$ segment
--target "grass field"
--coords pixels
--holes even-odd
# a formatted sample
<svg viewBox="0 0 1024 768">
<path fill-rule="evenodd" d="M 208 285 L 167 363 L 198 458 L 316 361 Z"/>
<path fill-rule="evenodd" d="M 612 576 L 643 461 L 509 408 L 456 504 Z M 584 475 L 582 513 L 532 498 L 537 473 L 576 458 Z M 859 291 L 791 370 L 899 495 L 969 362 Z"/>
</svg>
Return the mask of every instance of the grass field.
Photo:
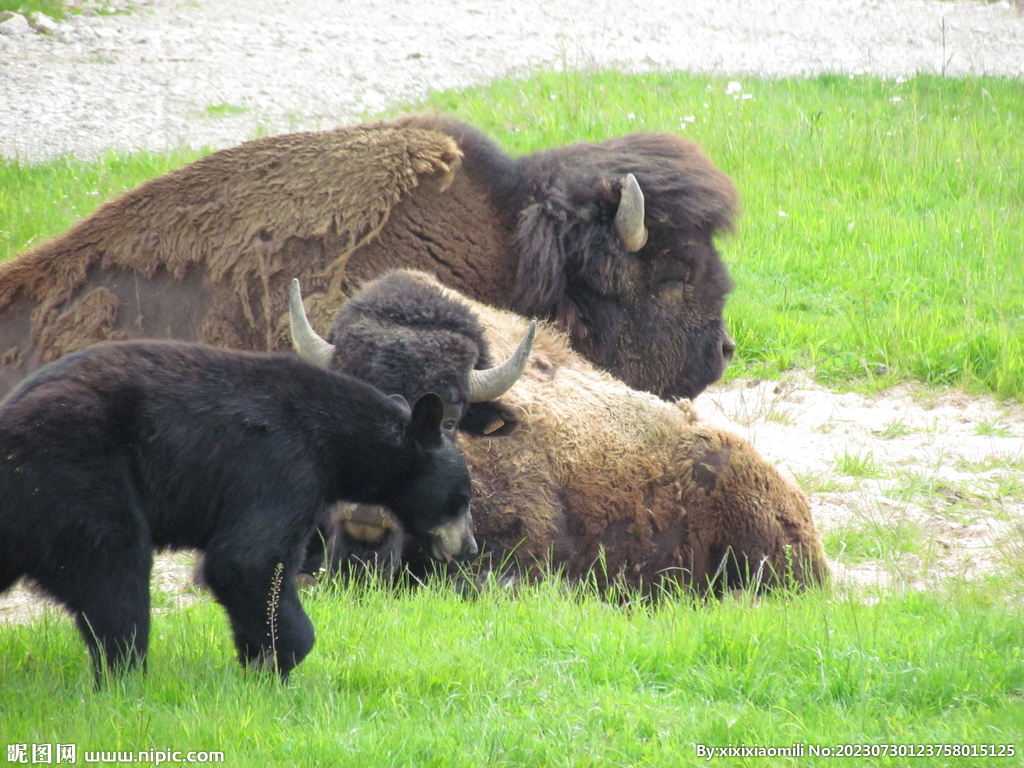
<svg viewBox="0 0 1024 768">
<path fill-rule="evenodd" d="M 318 632 L 318 644 L 286 688 L 237 670 L 224 615 L 209 600 L 155 619 L 149 674 L 93 691 L 82 642 L 63 617 L 0 630 L 0 733 L 11 743 L 72 743 L 84 750 L 220 750 L 229 766 L 678 766 L 704 764 L 695 745 L 767 747 L 858 745 L 1010 745 L 1023 751 L 1024 663 L 1021 647 L 1020 584 L 992 583 L 955 588 L 951 593 L 888 595 L 873 604 L 847 596 L 817 594 L 751 604 L 739 601 L 694 605 L 689 599 L 669 600 L 655 608 L 609 606 L 585 591 L 570 592 L 551 581 L 512 597 L 498 589 L 466 602 L 442 586 L 396 596 L 387 589 L 325 589 L 304 598 Z M 1016 759 L 929 757 L 855 760 L 854 765 L 1020 765 Z M 724 765 L 768 765 L 775 760 L 716 760 Z M 827 765 L 809 753 L 786 765 Z"/>
<path fill-rule="evenodd" d="M 598 76 L 556 75 L 464 93 L 439 94 L 429 104 L 481 125 L 517 152 L 580 139 L 595 140 L 636 130 L 672 131 L 698 141 L 716 164 L 734 177 L 746 209 L 736 237 L 720 241 L 738 286 L 727 308 L 727 319 L 740 351 L 734 374 L 813 367 L 824 384 L 885 386 L 908 377 L 932 384 L 953 384 L 1019 398 L 1024 396 L 1024 166 L 1024 83 L 991 79 L 953 80 L 924 76 L 901 82 L 831 75 L 811 79 L 741 82 L 679 74 L 636 77 L 610 73 Z"/>
<path fill-rule="evenodd" d="M 0 625 L 0 740 L 10 744 L 71 743 L 84 750 L 221 750 L 228 766 L 678 766 L 708 764 L 696 746 L 805 747 L 802 758 L 715 758 L 719 765 L 1014 765 L 1024 750 L 1024 570 L 1011 567 L 1001 576 L 968 585 L 954 581 L 929 593 L 818 593 L 782 599 L 695 604 L 684 596 L 653 607 L 610 605 L 589 593 L 544 583 L 514 596 L 497 589 L 465 602 L 442 585 L 398 596 L 386 588 L 322 588 L 304 596 L 319 642 L 285 688 L 237 670 L 225 616 L 208 598 L 181 608 L 157 591 L 150 673 L 93 690 L 84 646 L 68 619 L 54 615 L 22 626 Z M 554 74 L 432 97 L 427 104 L 478 124 L 515 153 L 580 139 L 599 139 L 635 130 L 670 130 L 694 139 L 736 181 L 746 209 L 736 234 L 719 242 L 738 284 L 726 314 L 740 351 L 729 375 L 769 375 L 792 368 L 812 369 L 820 380 L 839 387 L 878 387 L 909 379 L 1024 399 L 1024 141 L 1024 84 L 1007 80 L 916 78 L 903 82 L 829 76 L 807 80 L 741 81 L 686 75 L 633 76 Z M 96 164 L 64 159 L 31 167 L 0 161 L 0 260 L 60 231 L 118 192 L 199 156 L 188 150 L 164 157 L 111 155 Z M 809 746 L 866 745 L 968 750 L 968 756 L 872 757 L 851 760 L 814 757 Z M 871 471 L 870 456 L 842 457 L 861 475 Z M 1015 757 L 992 759 L 980 752 L 1014 744 Z"/>
</svg>

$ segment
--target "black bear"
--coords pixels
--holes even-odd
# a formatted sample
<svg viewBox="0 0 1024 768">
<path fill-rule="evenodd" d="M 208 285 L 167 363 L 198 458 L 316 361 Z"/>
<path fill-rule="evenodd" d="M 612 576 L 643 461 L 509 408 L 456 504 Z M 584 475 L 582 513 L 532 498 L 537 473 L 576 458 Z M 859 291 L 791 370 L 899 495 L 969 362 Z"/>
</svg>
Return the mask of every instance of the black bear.
<svg viewBox="0 0 1024 768">
<path fill-rule="evenodd" d="M 105 343 L 62 358 L 38 371 L 0 404 L 0 593 L 26 575 L 71 610 L 90 651 L 97 676 L 145 663 L 149 626 L 149 579 L 154 548 L 187 547 L 205 551 L 205 580 L 229 616 L 241 664 L 272 667 L 283 677 L 310 652 L 315 633 L 298 599 L 294 578 L 310 535 L 331 505 L 342 500 L 386 505 L 435 557 L 446 559 L 476 554 L 469 509 L 471 486 L 465 462 L 452 441 L 442 433 L 443 403 L 435 393 L 422 396 L 413 407 L 353 378 L 324 370 L 291 354 L 239 352 L 174 342 L 128 342 Z"/>
</svg>

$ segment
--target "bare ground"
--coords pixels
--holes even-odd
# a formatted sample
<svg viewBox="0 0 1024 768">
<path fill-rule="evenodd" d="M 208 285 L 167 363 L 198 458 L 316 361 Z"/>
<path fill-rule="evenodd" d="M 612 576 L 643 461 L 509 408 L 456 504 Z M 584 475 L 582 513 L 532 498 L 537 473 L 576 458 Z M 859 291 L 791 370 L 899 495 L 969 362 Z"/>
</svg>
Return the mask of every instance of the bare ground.
<svg viewBox="0 0 1024 768">
<path fill-rule="evenodd" d="M 774 462 L 807 491 L 839 584 L 924 589 L 951 578 L 975 579 L 1006 568 L 1020 569 L 1024 558 L 1024 408 L 956 391 L 937 391 L 908 383 L 877 395 L 833 392 L 799 374 L 781 381 L 734 381 L 698 399 L 699 412 L 746 435 L 768 459 Z"/>
</svg>

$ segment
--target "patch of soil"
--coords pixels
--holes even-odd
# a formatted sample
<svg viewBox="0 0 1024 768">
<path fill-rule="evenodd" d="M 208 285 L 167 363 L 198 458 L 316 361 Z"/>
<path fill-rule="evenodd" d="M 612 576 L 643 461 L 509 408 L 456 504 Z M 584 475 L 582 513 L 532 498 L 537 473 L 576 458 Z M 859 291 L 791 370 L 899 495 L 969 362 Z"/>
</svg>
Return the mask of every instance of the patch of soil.
<svg viewBox="0 0 1024 768">
<path fill-rule="evenodd" d="M 801 374 L 779 381 L 735 381 L 714 388 L 696 401 L 701 415 L 745 435 L 765 455 L 807 491 L 838 582 L 861 585 L 927 587 L 954 577 L 973 579 L 1019 564 L 1024 557 L 1024 409 L 1019 404 L 1001 403 L 990 397 L 972 397 L 958 391 L 939 392 L 907 383 L 877 395 L 832 392 Z"/>
<path fill-rule="evenodd" d="M 189 552 L 171 552 L 158 555 L 155 560 L 151 577 L 151 609 L 153 614 L 166 613 L 196 601 L 200 594 L 192 588 L 192 569 L 196 556 Z M 32 585 L 23 580 L 11 590 L 0 596 L 0 624 L 17 624 L 30 622 L 49 611 L 64 615 L 64 609 Z"/>
</svg>

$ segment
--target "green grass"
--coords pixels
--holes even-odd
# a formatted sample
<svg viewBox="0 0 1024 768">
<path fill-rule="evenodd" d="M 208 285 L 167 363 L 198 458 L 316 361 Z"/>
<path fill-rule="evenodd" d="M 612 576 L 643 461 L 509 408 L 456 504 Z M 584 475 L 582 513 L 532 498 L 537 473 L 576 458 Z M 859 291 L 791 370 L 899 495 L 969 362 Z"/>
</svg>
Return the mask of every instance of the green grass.
<svg viewBox="0 0 1024 768">
<path fill-rule="evenodd" d="M 1024 397 L 1024 292 L 1016 288 L 1022 277 L 1024 208 L 1024 83 L 1007 79 L 946 79 L 922 75 L 905 82 L 826 75 L 814 79 L 743 80 L 743 94 L 726 94 L 726 79 L 680 74 L 637 76 L 568 74 L 432 97 L 430 105 L 475 121 L 516 151 L 583 139 L 598 139 L 634 130 L 669 130 L 698 140 L 715 163 L 735 179 L 746 208 L 737 237 L 720 242 L 738 284 L 727 308 L 727 320 L 740 348 L 732 375 L 772 375 L 789 368 L 813 368 L 820 381 L 834 385 L 883 386 L 911 378 L 935 385 L 956 385 L 1018 398 Z"/>
<path fill-rule="evenodd" d="M 384 588 L 322 590 L 304 598 L 318 633 L 317 647 L 284 687 L 235 667 L 225 617 L 211 600 L 155 618 L 149 676 L 134 676 L 93 692 L 83 645 L 67 620 L 52 617 L 23 627 L 0 626 L 0 731 L 9 743 L 72 743 L 84 750 L 222 750 L 226 765 L 381 766 L 680 766 L 704 764 L 696 755 L 695 744 L 787 747 L 796 744 L 1014 743 L 1023 750 L 1024 664 L 1021 648 L 1020 584 L 985 583 L 954 588 L 952 594 L 914 593 L 888 596 L 873 605 L 842 595 L 817 594 L 756 602 L 729 600 L 696 606 L 687 599 L 669 600 L 656 607 L 612 607 L 589 594 L 548 583 L 512 595 L 494 589 L 467 603 L 443 586 L 400 595 Z M 906 761 L 876 759 L 856 765 L 906 765 Z M 724 765 L 767 765 L 762 759 L 719 762 Z M 946 765 L 942 759 L 918 759 L 914 765 Z M 786 765 L 822 765 L 807 756 Z M 982 760 L 960 760 L 956 765 L 982 765 Z"/>
<path fill-rule="evenodd" d="M 42 12 L 54 19 L 61 20 L 69 11 L 67 4 L 61 0 L 0 0 L 0 12 L 11 11 L 26 15 L 33 12 Z"/>
<path fill-rule="evenodd" d="M 890 440 L 912 434 L 918 431 L 917 429 L 907 426 L 902 418 L 893 421 L 882 430 L 873 430 L 873 433 L 886 440 Z"/>
<path fill-rule="evenodd" d="M 154 177 L 168 172 L 199 157 L 201 153 L 184 150 L 165 155 L 145 154 L 122 155 L 112 152 L 97 162 L 81 162 L 69 156 L 38 164 L 24 164 L 0 158 L 0 262 L 29 247 L 63 231 L 107 200 Z"/>
<path fill-rule="evenodd" d="M 847 564 L 866 563 L 876 563 L 891 571 L 899 571 L 905 555 L 927 556 L 929 540 L 927 534 L 917 522 L 901 515 L 869 515 L 847 521 L 823 536 L 823 545 L 828 555 Z"/>
<path fill-rule="evenodd" d="M 827 493 L 842 490 L 844 486 L 834 472 L 826 470 L 824 471 L 811 471 L 795 473 L 794 478 L 798 485 L 805 493 L 810 494 Z"/>
<path fill-rule="evenodd" d="M 217 119 L 230 117 L 246 113 L 248 108 L 231 104 L 224 102 L 219 102 L 221 103 L 208 105 L 201 114 L 205 117 Z"/>
<path fill-rule="evenodd" d="M 1008 425 L 1001 425 L 996 422 L 982 421 L 976 425 L 975 434 L 987 437 L 1013 437 Z"/>
<path fill-rule="evenodd" d="M 514 153 L 581 140 L 598 140 L 636 130 L 672 131 L 699 141 L 713 161 L 735 179 L 746 209 L 736 236 L 719 240 L 737 284 L 725 315 L 740 348 L 729 375 L 770 376 L 791 368 L 812 369 L 819 381 L 833 386 L 878 388 L 909 379 L 1024 399 L 1024 290 L 1020 290 L 1024 257 L 1024 83 L 1008 79 L 916 77 L 904 82 L 830 74 L 811 79 L 743 80 L 743 94 L 726 94 L 727 79 L 680 73 L 644 75 L 566 73 L 435 94 L 422 107 L 445 110 L 478 125 Z M 63 161 L 28 167 L 0 163 L 0 259 L 10 257 L 32 240 L 58 231 L 113 193 L 141 180 L 135 159 L 112 156 L 97 164 Z M 183 163 L 195 153 L 168 157 L 164 168 Z M 143 158 L 156 173 L 159 158 Z M 108 178 L 98 190 L 93 177 Z"/>
<path fill-rule="evenodd" d="M 852 453 L 848 452 L 835 455 L 835 469 L 837 473 L 857 478 L 877 478 L 882 476 L 882 469 L 874 458 L 873 452 L 869 451 L 862 453 Z"/>
</svg>

